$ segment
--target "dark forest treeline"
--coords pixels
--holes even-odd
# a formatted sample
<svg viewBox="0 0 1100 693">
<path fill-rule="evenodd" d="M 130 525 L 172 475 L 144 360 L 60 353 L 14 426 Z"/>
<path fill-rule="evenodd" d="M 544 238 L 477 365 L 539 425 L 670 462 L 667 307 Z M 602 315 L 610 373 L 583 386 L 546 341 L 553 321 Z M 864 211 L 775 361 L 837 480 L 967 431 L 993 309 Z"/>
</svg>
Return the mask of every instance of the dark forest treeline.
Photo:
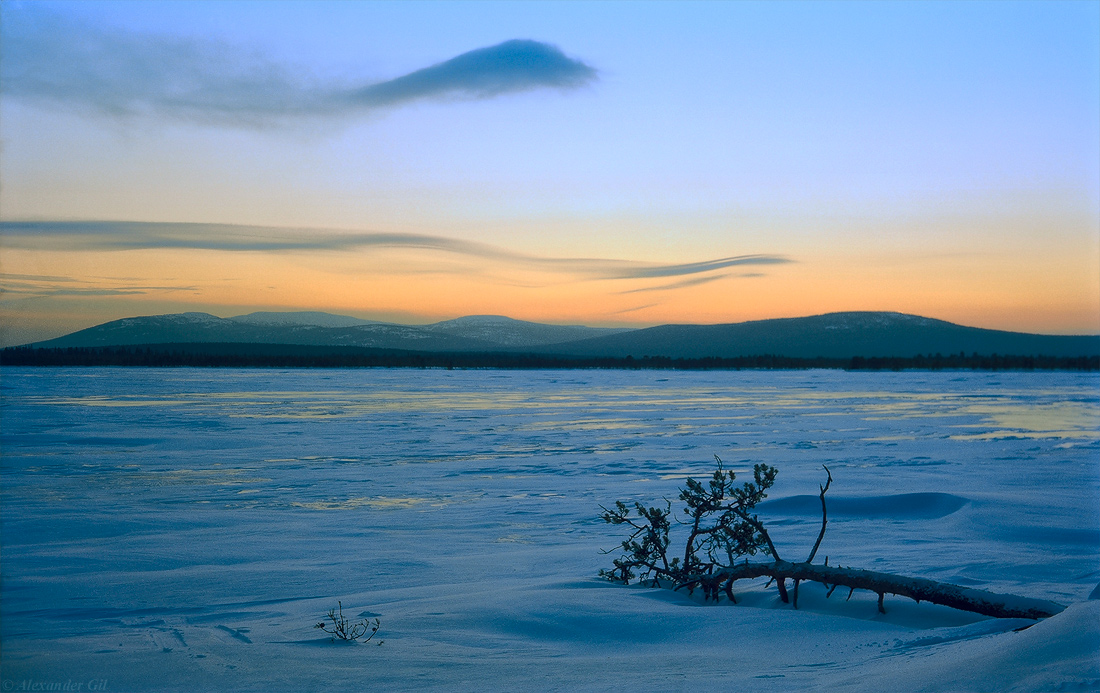
<svg viewBox="0 0 1100 693">
<path fill-rule="evenodd" d="M 1010 370 L 1052 370 L 1095 371 L 1100 370 L 1100 356 L 1054 357 L 1049 356 L 986 355 L 958 353 L 945 356 L 938 354 L 927 356 L 923 355 L 907 358 L 885 357 L 853 357 L 847 366 L 848 370 L 982 370 L 987 371 Z"/>
<path fill-rule="evenodd" d="M 799 358 L 770 355 L 733 357 L 673 358 L 657 356 L 631 357 L 581 357 L 500 352 L 486 353 L 405 351 L 350 347 L 233 343 L 194 343 L 129 346 L 50 348 L 9 347 L 0 351 L 0 366 L 117 366 L 140 367 L 378 368 L 538 369 L 661 369 L 684 370 L 794 369 L 896 370 L 1049 370 L 1100 371 L 1100 356 L 1063 357 L 965 354 L 935 355 L 907 357 Z"/>
<path fill-rule="evenodd" d="M 197 343 L 129 346 L 49 348 L 9 347 L 0 352 L 0 365 L 28 366 L 245 367 L 296 368 L 346 368 L 367 367 L 493 369 L 770 369 L 843 368 L 848 361 L 839 359 L 801 359 L 767 355 L 761 356 L 729 358 L 675 359 L 664 357 L 582 357 L 501 352 L 434 352 L 345 347 L 235 343 L 225 344 Z"/>
</svg>

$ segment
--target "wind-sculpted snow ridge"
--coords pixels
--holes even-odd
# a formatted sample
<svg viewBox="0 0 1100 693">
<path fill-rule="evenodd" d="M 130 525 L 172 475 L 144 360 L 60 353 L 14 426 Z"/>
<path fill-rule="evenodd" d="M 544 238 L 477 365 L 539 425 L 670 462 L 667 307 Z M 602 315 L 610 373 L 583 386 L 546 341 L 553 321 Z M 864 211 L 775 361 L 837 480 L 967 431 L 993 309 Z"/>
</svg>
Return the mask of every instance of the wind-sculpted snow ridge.
<svg viewBox="0 0 1100 693">
<path fill-rule="evenodd" d="M 829 497 L 828 509 L 830 516 L 851 516 L 869 518 L 904 519 L 938 519 L 954 513 L 969 503 L 968 499 L 951 494 L 936 492 L 922 492 L 882 496 L 860 497 Z M 775 514 L 786 515 L 807 515 L 820 516 L 821 506 L 819 497 L 807 494 L 776 499 L 760 503 L 756 508 L 766 516 Z"/>
<path fill-rule="evenodd" d="M 896 639 L 894 647 L 901 657 L 884 657 L 867 662 L 859 671 L 832 678 L 831 689 L 877 693 L 877 691 L 1100 691 L 1100 601 L 1074 603 L 1057 615 L 1015 632 L 993 632 L 983 635 L 981 630 L 972 631 L 969 637 L 953 640 L 940 629 L 935 637 L 939 643 L 929 642 L 929 636 Z M 925 650 L 914 656 L 913 647 Z"/>
</svg>

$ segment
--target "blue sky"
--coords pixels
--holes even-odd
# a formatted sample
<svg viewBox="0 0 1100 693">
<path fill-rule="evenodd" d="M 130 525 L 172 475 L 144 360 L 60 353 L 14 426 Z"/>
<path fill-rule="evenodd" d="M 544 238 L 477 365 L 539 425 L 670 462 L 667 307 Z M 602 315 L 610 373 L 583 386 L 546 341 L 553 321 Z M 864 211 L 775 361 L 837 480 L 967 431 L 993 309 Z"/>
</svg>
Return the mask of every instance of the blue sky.
<svg viewBox="0 0 1100 693">
<path fill-rule="evenodd" d="M 981 326 L 1042 332 L 1100 332 L 1100 3 L 98 3 L 5 3 L 0 71 L 0 276 L 7 343 L 123 316 L 192 309 L 227 315 L 251 310 L 316 309 L 415 323 L 482 312 L 552 322 L 643 325 L 667 322 L 724 322 L 845 310 L 899 310 Z M 397 236 L 436 239 L 426 246 L 376 242 Z M 367 244 L 334 243 L 343 234 L 380 234 Z M 622 270 L 612 276 L 584 271 L 594 262 Z M 673 280 L 661 267 L 697 267 Z M 261 241 L 294 237 L 296 250 Z M 170 224 L 196 224 L 180 239 Z"/>
</svg>

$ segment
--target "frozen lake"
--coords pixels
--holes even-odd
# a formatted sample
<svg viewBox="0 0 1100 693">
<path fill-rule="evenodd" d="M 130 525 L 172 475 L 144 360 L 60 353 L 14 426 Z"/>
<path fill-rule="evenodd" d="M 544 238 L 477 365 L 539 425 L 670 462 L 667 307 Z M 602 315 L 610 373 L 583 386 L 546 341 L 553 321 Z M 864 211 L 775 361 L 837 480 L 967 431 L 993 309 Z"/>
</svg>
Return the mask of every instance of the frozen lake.
<svg viewBox="0 0 1100 693">
<path fill-rule="evenodd" d="M 1099 635 L 1069 619 L 1093 620 L 1096 601 L 1080 606 L 1100 580 L 1100 375 L 1063 373 L 944 373 L 556 371 L 87 369 L 4 369 L 0 374 L 2 489 L 2 690 L 68 681 L 107 690 L 341 690 L 626 688 L 672 691 L 705 685 L 753 690 L 794 690 L 819 684 L 881 690 L 982 688 L 1033 690 L 1061 685 L 1100 690 Z M 796 613 L 757 583 L 738 583 L 742 605 L 701 607 L 690 597 L 661 590 L 615 587 L 595 578 L 623 534 L 597 520 L 600 504 L 675 497 L 686 476 L 709 477 L 716 453 L 739 474 L 761 461 L 780 469 L 771 499 L 816 493 L 827 464 L 833 473 L 829 530 L 819 554 L 830 562 L 1045 598 L 1076 607 L 1031 629 L 887 596 L 887 614 L 877 614 L 873 595 L 826 599 L 809 588 Z M 781 552 L 803 558 L 816 536 L 819 518 L 793 502 L 759 508 Z M 312 628 L 339 599 L 347 613 L 378 615 L 382 647 L 333 645 Z M 1089 653 L 1073 659 L 1058 642 L 1056 628 L 1075 631 Z M 1015 643 L 1033 654 L 1006 667 L 988 653 L 1011 652 Z"/>
</svg>

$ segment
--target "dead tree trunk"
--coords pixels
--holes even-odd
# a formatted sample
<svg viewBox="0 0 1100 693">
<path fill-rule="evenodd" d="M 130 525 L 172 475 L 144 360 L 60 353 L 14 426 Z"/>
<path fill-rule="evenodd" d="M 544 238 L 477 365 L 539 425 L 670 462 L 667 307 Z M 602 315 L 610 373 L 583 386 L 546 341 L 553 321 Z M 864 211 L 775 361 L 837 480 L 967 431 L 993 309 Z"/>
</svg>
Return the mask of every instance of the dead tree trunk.
<svg viewBox="0 0 1100 693">
<path fill-rule="evenodd" d="M 858 569 L 828 566 L 812 564 L 822 542 L 828 525 L 826 495 L 833 479 L 827 466 L 827 482 L 820 486 L 821 526 L 815 543 L 805 562 L 787 562 L 780 557 L 766 527 L 752 511 L 774 481 L 776 469 L 762 464 L 754 465 L 754 480 L 739 487 L 734 485 L 735 474 L 724 470 L 720 459 L 716 456 L 717 468 L 708 487 L 689 478 L 679 497 L 685 503 L 691 529 L 682 564 L 679 558 L 668 560 L 671 502 L 664 507 L 647 508 L 636 502 L 634 510 L 619 501 L 614 509 L 603 508 L 602 520 L 611 524 L 626 525 L 635 530 L 621 546 L 624 554 L 614 562 L 615 569 L 600 574 L 612 580 L 628 583 L 640 569 L 642 579 L 668 580 L 678 589 L 701 587 L 706 598 L 718 599 L 723 592 L 734 602 L 733 584 L 736 580 L 769 577 L 776 584 L 782 602 L 791 602 L 785 581 L 793 580 L 793 607 L 797 609 L 799 585 L 802 581 L 820 582 L 828 587 L 827 598 L 838 586 L 849 587 L 849 598 L 856 588 L 878 594 L 878 610 L 884 613 L 884 595 L 891 594 L 999 618 L 1045 618 L 1065 610 L 1063 605 L 1040 599 L 994 593 L 926 579 Z M 735 562 L 738 557 L 762 552 L 773 557 L 771 562 Z M 728 555 L 728 564 L 720 560 L 722 552 Z"/>
<path fill-rule="evenodd" d="M 879 609 L 884 612 L 882 598 L 884 594 L 892 594 L 999 618 L 1022 618 L 1037 619 L 1051 616 L 1064 610 L 1065 606 L 1049 601 L 1013 595 L 1004 595 L 921 578 L 907 577 L 881 572 L 806 563 L 794 563 L 780 560 L 771 562 L 746 562 L 723 568 L 708 574 L 689 577 L 676 586 L 677 589 L 701 586 L 710 594 L 716 594 L 720 589 L 730 594 L 734 580 L 764 577 L 771 577 L 779 583 L 786 579 L 820 582 L 830 588 L 829 595 L 837 586 L 870 591 L 879 595 Z"/>
</svg>

